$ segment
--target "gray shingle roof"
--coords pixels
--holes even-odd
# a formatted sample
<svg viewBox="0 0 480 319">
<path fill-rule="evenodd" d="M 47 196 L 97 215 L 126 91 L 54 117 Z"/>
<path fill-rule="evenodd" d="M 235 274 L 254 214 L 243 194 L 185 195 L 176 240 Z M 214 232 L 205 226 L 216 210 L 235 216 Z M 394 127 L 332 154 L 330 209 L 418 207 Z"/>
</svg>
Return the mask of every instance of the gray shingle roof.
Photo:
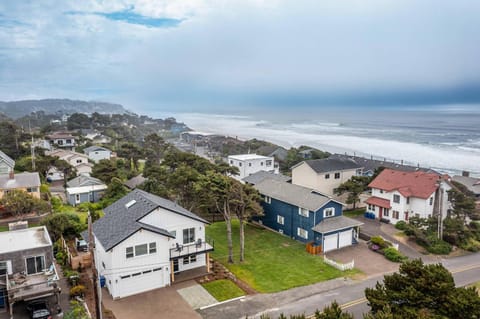
<svg viewBox="0 0 480 319">
<path fill-rule="evenodd" d="M 280 174 L 274 174 L 274 173 L 261 170 L 242 179 L 245 182 L 250 184 L 255 185 L 261 182 L 266 179 L 273 179 L 278 181 L 285 182 L 291 181 L 291 177 Z"/>
<path fill-rule="evenodd" d="M 91 152 L 98 151 L 110 151 L 110 150 L 104 147 L 98 146 L 91 146 L 89 147 L 88 147 L 84 149 L 84 153 L 87 154 Z"/>
<path fill-rule="evenodd" d="M 169 237 L 173 237 L 167 230 L 140 222 L 138 221 L 151 212 L 160 207 L 173 212 L 204 223 L 208 225 L 208 222 L 193 213 L 174 203 L 168 200 L 146 192 L 136 189 L 131 192 L 108 207 L 104 210 L 105 216 L 93 223 L 93 232 L 106 251 L 111 249 L 121 242 L 129 237 L 140 229 L 145 229 Z M 82 236 L 88 241 L 88 233 L 83 231 Z M 125 206 L 135 200 L 135 203 L 128 208 Z"/>
<path fill-rule="evenodd" d="M 349 218 L 344 216 L 338 216 L 336 217 L 326 218 L 312 228 L 315 232 L 322 233 L 327 233 L 335 231 L 363 225 L 363 223 L 354 219 Z"/>
<path fill-rule="evenodd" d="M 142 174 L 139 175 L 134 177 L 125 182 L 124 181 L 124 185 L 131 189 L 133 189 L 137 187 L 143 183 L 147 180 Z"/>
<path fill-rule="evenodd" d="M 328 172 L 363 168 L 357 163 L 353 159 L 344 158 L 336 158 L 328 157 L 330 158 L 323 159 L 309 160 L 303 162 L 310 166 L 316 173 L 324 173 Z M 302 162 L 296 165 L 292 168 L 299 166 Z"/>
<path fill-rule="evenodd" d="M 476 178 L 456 175 L 452 177 L 452 180 L 461 184 L 462 184 L 467 187 L 467 189 L 477 195 L 480 194 L 480 178 Z"/>
<path fill-rule="evenodd" d="M 38 172 L 32 172 L 34 173 L 26 172 L 22 173 L 14 174 L 14 179 L 10 179 L 8 174 L 0 175 L 0 189 L 12 189 L 32 187 L 40 187 L 41 183 L 40 182 L 40 178 Z"/>
<path fill-rule="evenodd" d="M 316 192 L 311 189 L 301 186 L 270 179 L 266 179 L 254 186 L 261 194 L 296 206 L 308 209 L 311 211 L 316 211 L 333 199 L 326 195 Z"/>
<path fill-rule="evenodd" d="M 15 161 L 3 152 L 0 149 L 0 159 L 4 160 L 10 167 L 14 167 L 15 165 Z"/>
<path fill-rule="evenodd" d="M 79 176 L 67 182 L 67 186 L 70 187 L 78 187 L 87 186 L 100 185 L 104 185 L 104 183 L 100 180 L 96 178 L 88 176 L 82 175 Z"/>
</svg>

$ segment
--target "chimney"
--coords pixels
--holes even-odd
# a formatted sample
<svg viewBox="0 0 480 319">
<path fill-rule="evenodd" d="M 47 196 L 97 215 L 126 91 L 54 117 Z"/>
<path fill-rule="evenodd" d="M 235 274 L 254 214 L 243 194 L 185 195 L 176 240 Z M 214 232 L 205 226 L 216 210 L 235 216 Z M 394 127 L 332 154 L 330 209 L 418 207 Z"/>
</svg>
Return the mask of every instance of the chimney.
<svg viewBox="0 0 480 319">
<path fill-rule="evenodd" d="M 12 169 L 9 173 L 9 178 L 10 180 L 14 180 L 15 179 L 14 172 Z"/>
<path fill-rule="evenodd" d="M 462 176 L 465 177 L 469 177 L 470 173 L 469 171 L 462 171 Z"/>
</svg>

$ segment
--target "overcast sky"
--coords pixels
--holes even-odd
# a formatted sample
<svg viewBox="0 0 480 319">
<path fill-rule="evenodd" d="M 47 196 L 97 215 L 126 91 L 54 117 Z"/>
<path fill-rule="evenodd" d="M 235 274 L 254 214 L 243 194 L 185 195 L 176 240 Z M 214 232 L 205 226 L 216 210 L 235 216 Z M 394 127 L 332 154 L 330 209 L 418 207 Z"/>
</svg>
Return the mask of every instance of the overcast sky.
<svg viewBox="0 0 480 319">
<path fill-rule="evenodd" d="M 116 102 L 135 110 L 157 109 L 199 111 L 246 106 L 347 105 L 412 105 L 480 103 L 480 1 L 397 0 L 293 1 L 230 0 L 218 1 L 174 0 L 34 1 L 2 0 L 0 4 L 0 100 L 55 97 Z"/>
</svg>

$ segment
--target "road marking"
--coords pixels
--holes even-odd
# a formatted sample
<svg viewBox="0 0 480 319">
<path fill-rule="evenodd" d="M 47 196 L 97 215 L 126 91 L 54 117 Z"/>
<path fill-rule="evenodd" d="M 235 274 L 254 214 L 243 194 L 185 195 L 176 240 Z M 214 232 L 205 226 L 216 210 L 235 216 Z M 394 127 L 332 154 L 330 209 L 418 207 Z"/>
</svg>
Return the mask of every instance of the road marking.
<svg viewBox="0 0 480 319">
<path fill-rule="evenodd" d="M 363 303 L 367 302 L 367 299 L 364 297 L 359 299 L 351 301 L 339 306 L 343 309 L 346 309 Z"/>
<path fill-rule="evenodd" d="M 480 268 L 480 264 L 473 264 L 475 265 L 470 265 L 459 268 L 454 269 L 451 271 L 449 271 L 453 274 L 470 270 L 478 268 Z"/>
</svg>

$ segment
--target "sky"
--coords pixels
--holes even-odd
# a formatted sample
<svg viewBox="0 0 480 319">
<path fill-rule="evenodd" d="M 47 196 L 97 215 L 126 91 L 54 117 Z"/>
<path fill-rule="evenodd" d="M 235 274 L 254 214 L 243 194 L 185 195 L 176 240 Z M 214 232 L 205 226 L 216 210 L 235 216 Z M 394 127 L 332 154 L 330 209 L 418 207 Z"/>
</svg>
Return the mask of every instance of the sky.
<svg viewBox="0 0 480 319">
<path fill-rule="evenodd" d="M 239 108 L 350 105 L 359 106 L 396 106 L 480 103 L 480 2 L 468 0 L 446 1 L 422 0 L 313 0 L 288 1 L 278 0 L 93 0 L 71 1 L 37 0 L 33 1 L 1 0 L 0 5 L 0 101 L 43 98 L 66 98 L 114 102 L 136 111 L 158 110 L 173 111 L 235 110 Z"/>
</svg>

